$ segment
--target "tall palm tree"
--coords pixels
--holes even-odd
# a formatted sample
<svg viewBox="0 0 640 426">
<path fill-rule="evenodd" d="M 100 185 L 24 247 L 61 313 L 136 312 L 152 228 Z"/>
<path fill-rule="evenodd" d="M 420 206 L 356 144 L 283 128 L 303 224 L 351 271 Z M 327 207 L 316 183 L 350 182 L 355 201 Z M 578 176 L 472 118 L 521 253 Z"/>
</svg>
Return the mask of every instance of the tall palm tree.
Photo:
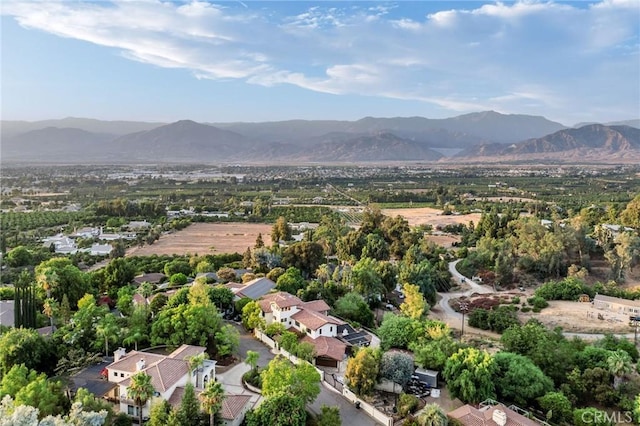
<svg viewBox="0 0 640 426">
<path fill-rule="evenodd" d="M 145 301 L 145 305 L 148 305 L 148 299 L 153 293 L 153 285 L 150 283 L 146 281 L 139 285 L 138 292 L 143 297 Z"/>
<path fill-rule="evenodd" d="M 623 380 L 623 376 L 632 372 L 632 361 L 630 355 L 625 351 L 618 349 L 610 355 L 607 359 L 607 364 L 610 372 L 614 377 L 614 389 L 618 389 Z"/>
<path fill-rule="evenodd" d="M 203 353 L 185 358 L 188 363 L 189 375 L 189 381 L 190 383 L 193 371 L 199 371 L 202 367 L 206 359 L 208 359 L 208 355 L 203 352 Z M 197 388 L 199 387 L 198 376 L 196 373 L 196 380 L 195 387 Z"/>
<path fill-rule="evenodd" d="M 98 323 L 96 329 L 96 333 L 97 337 L 104 338 L 105 348 L 105 356 L 109 356 L 109 341 L 117 341 L 117 334 L 120 330 L 120 327 L 117 323 L 115 316 L 109 313 L 107 313 Z"/>
<path fill-rule="evenodd" d="M 442 409 L 438 404 L 433 403 L 431 404 L 427 404 L 418 418 L 418 423 L 422 426 L 448 426 L 448 417 Z"/>
<path fill-rule="evenodd" d="M 143 416 L 143 407 L 146 403 L 154 394 L 155 390 L 151 382 L 151 376 L 144 372 L 139 372 L 131 376 L 130 384 L 127 388 L 127 394 L 136 404 L 139 408 L 139 425 L 142 426 Z"/>
<path fill-rule="evenodd" d="M 214 381 L 210 381 L 207 385 L 205 389 L 200 395 L 204 411 L 208 413 L 210 418 L 210 426 L 214 426 L 214 420 L 215 414 L 221 410 L 223 401 L 225 396 L 223 387 L 222 387 L 221 383 Z"/>
<path fill-rule="evenodd" d="M 42 287 L 46 293 L 47 299 L 51 299 L 51 292 L 52 288 L 58 285 L 59 279 L 58 275 L 54 270 L 50 268 L 46 268 L 42 273 L 37 276 L 37 281 Z M 50 325 L 53 331 L 53 310 L 50 316 L 48 315 L 50 319 Z"/>
</svg>

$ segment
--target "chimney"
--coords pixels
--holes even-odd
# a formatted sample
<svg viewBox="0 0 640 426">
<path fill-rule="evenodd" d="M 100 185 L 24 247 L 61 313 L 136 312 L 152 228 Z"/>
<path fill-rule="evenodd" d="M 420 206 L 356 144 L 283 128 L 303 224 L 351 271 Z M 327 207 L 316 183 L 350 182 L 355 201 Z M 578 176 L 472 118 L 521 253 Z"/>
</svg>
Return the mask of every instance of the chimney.
<svg viewBox="0 0 640 426">
<path fill-rule="evenodd" d="M 136 370 L 137 372 L 142 371 L 146 366 L 145 361 L 142 357 L 136 364 Z"/>
<path fill-rule="evenodd" d="M 126 355 L 126 349 L 121 347 L 114 351 L 114 362 L 116 362 L 125 357 Z"/>
</svg>

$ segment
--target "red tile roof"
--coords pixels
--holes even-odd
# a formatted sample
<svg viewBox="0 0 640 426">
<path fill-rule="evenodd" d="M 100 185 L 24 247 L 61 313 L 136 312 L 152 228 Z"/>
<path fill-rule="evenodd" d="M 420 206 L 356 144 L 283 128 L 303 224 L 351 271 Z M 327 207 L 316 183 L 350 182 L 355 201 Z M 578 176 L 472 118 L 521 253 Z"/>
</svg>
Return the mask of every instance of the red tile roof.
<svg viewBox="0 0 640 426">
<path fill-rule="evenodd" d="M 142 370 L 146 373 L 151 376 L 151 382 L 155 390 L 159 392 L 165 392 L 178 382 L 183 377 L 188 374 L 188 363 L 183 360 L 168 358 L 164 358 L 164 359 Z M 121 382 L 120 385 L 129 386 L 132 378 L 128 378 Z"/>
<path fill-rule="evenodd" d="M 264 295 L 259 301 L 260 306 L 263 312 L 268 313 L 272 312 L 271 304 L 274 303 L 281 308 L 296 306 L 300 306 L 304 303 L 297 297 L 285 292 L 278 292 L 270 294 Z"/>
<path fill-rule="evenodd" d="M 467 404 L 447 414 L 450 417 L 456 419 L 466 426 L 499 426 L 493 419 L 493 414 L 497 409 L 505 413 L 507 418 L 505 426 L 540 426 L 538 423 L 508 408 L 502 404 L 488 407 L 484 409 L 478 409 Z"/>
<path fill-rule="evenodd" d="M 179 408 L 183 398 L 185 390 L 185 387 L 177 386 L 174 391 L 170 397 L 167 402 L 174 408 Z M 199 398 L 202 391 L 198 389 L 194 389 L 196 397 Z"/>
<path fill-rule="evenodd" d="M 240 395 L 226 394 L 223 400 L 221 412 L 221 417 L 226 420 L 234 420 L 242 411 L 246 404 L 250 401 L 251 397 L 247 395 Z"/>
<path fill-rule="evenodd" d="M 167 356 L 170 358 L 180 359 L 183 360 L 187 360 L 187 358 L 201 354 L 205 352 L 206 348 L 201 346 L 189 345 L 183 344 L 172 352 L 172 353 Z"/>
<path fill-rule="evenodd" d="M 303 308 L 309 310 L 323 313 L 328 311 L 331 307 L 323 300 L 312 300 L 314 301 L 305 302 L 301 305 Z"/>
<path fill-rule="evenodd" d="M 335 338 L 331 337 L 325 337 L 325 336 L 314 339 L 309 336 L 305 336 L 301 341 L 311 343 L 316 348 L 316 357 L 320 356 L 329 358 L 340 361 L 344 359 L 346 348 L 346 344 Z"/>
<path fill-rule="evenodd" d="M 308 328 L 312 330 L 316 330 L 326 324 L 334 324 L 339 325 L 344 323 L 344 322 L 333 317 L 317 312 L 306 309 L 301 310 L 290 317 L 304 325 Z"/>
</svg>

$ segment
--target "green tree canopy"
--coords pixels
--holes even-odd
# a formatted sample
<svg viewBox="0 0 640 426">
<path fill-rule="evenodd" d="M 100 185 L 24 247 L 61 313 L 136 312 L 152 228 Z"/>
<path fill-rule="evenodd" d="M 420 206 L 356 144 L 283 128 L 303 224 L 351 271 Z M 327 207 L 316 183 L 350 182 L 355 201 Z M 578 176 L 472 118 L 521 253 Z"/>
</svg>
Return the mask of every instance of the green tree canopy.
<svg viewBox="0 0 640 426">
<path fill-rule="evenodd" d="M 528 402 L 540 397 L 553 390 L 553 383 L 531 360 L 524 356 L 507 352 L 499 352 L 494 356 L 495 368 L 493 378 L 497 395 L 500 401 L 511 401 L 520 406 L 526 406 Z"/>
<path fill-rule="evenodd" d="M 320 393 L 320 375 L 313 366 L 306 362 L 302 362 L 296 365 L 291 364 L 286 358 L 280 357 L 275 357 L 268 365 L 266 369 L 262 371 L 261 375 L 262 381 L 262 394 L 268 397 L 276 395 L 283 392 L 300 397 L 304 402 L 313 402 Z"/>
<path fill-rule="evenodd" d="M 459 350 L 447 360 L 443 374 L 451 394 L 465 402 L 475 404 L 489 398 L 495 399 L 495 384 L 492 379 L 496 367 L 493 358 L 485 351 L 481 351 L 474 348 L 466 348 Z"/>
<path fill-rule="evenodd" d="M 363 348 L 358 350 L 356 354 L 348 360 L 345 376 L 348 387 L 358 395 L 367 395 L 373 390 L 376 383 L 380 368 L 380 353 L 376 350 L 372 348 Z"/>
</svg>

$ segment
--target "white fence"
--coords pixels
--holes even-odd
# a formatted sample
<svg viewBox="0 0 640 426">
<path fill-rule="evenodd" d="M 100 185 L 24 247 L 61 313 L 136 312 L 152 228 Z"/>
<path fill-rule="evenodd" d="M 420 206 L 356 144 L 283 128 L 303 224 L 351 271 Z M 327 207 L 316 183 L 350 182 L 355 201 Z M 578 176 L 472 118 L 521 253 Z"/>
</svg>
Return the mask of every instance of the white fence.
<svg viewBox="0 0 640 426">
<path fill-rule="evenodd" d="M 345 386 L 343 390 L 343 396 L 354 404 L 358 401 L 360 409 L 380 423 L 387 426 L 394 426 L 394 421 L 392 417 L 390 417 L 379 411 L 376 408 L 360 399 L 351 391 Z"/>
</svg>

